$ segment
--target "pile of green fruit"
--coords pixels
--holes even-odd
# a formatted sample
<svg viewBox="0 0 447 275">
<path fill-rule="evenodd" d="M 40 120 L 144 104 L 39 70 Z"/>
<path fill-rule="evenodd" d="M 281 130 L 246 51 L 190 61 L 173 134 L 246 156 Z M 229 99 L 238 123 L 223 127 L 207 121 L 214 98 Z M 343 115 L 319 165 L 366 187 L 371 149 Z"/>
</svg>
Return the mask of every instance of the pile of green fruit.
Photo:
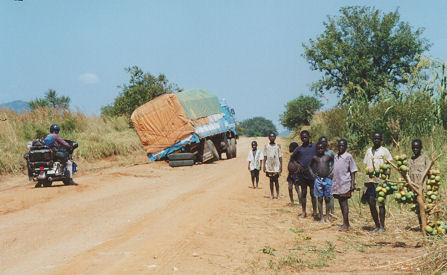
<svg viewBox="0 0 447 275">
<path fill-rule="evenodd" d="M 409 170 L 407 165 L 408 165 L 407 159 L 407 155 L 406 154 L 402 154 L 402 155 L 399 156 L 399 155 L 394 156 L 393 160 L 394 159 L 396 163 L 396 165 L 401 173 L 401 174 L 405 175 L 408 171 Z"/>
<path fill-rule="evenodd" d="M 391 170 L 391 165 L 389 164 L 381 164 L 378 168 L 374 169 L 372 167 L 368 168 L 368 166 L 365 170 L 366 174 L 371 178 L 375 177 L 379 178 L 383 180 L 386 180 L 390 174 Z"/>
<path fill-rule="evenodd" d="M 439 199 L 439 188 L 441 180 L 440 171 L 438 170 L 430 170 L 427 177 L 426 188 L 426 190 L 424 194 L 425 198 L 425 207 L 424 207 L 427 212 L 431 210 L 434 206 L 435 202 Z"/>
<path fill-rule="evenodd" d="M 415 193 L 405 185 L 401 183 L 398 186 L 399 191 L 394 194 L 394 197 L 397 202 L 400 203 L 404 204 L 411 203 L 415 202 Z M 413 207 L 412 205 L 412 209 L 413 211 Z"/>
<path fill-rule="evenodd" d="M 446 235 L 447 233 L 447 224 L 444 223 L 446 222 L 440 221 L 435 222 L 429 221 L 428 220 L 425 230 L 428 235 Z"/>
<path fill-rule="evenodd" d="M 391 182 L 385 181 L 387 182 L 382 182 L 378 183 L 378 185 L 376 189 L 376 193 L 377 201 L 380 202 L 384 202 L 387 195 L 393 194 L 396 191 L 398 191 L 398 184 L 395 182 Z"/>
</svg>

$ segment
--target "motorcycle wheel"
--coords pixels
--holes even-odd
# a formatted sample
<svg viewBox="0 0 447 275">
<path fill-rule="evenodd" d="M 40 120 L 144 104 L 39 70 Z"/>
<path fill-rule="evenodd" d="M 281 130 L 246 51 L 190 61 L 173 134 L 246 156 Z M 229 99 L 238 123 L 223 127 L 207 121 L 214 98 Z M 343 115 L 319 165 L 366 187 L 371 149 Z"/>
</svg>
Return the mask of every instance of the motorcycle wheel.
<svg viewBox="0 0 447 275">
<path fill-rule="evenodd" d="M 52 186 L 52 182 L 47 180 L 46 180 L 42 181 L 43 188 L 44 187 L 51 187 Z"/>
<path fill-rule="evenodd" d="M 64 177 L 66 178 L 63 180 L 63 184 L 65 185 L 69 185 L 71 184 L 71 180 L 70 179 L 68 170 L 66 170 L 65 173 Z"/>
</svg>

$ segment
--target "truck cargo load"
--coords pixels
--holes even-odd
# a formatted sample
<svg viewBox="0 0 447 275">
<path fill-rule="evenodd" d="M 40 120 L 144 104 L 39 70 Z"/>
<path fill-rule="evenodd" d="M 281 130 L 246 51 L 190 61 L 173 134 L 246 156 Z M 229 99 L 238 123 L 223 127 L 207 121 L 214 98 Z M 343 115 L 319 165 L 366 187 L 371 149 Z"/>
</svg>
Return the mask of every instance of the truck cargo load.
<svg viewBox="0 0 447 275">
<path fill-rule="evenodd" d="M 210 92 L 204 89 L 190 89 L 178 93 L 162 95 L 150 101 L 136 109 L 133 113 L 131 117 L 132 122 L 141 142 L 151 161 L 164 158 L 171 153 L 181 151 L 192 151 L 196 154 L 201 155 L 210 148 L 204 145 L 205 139 L 212 140 L 219 154 L 226 151 L 227 146 L 230 142 L 229 139 L 237 137 L 234 116 L 234 110 L 228 107 L 225 103 L 221 104 L 216 96 Z M 191 144 L 200 145 L 202 146 L 186 146 Z"/>
</svg>

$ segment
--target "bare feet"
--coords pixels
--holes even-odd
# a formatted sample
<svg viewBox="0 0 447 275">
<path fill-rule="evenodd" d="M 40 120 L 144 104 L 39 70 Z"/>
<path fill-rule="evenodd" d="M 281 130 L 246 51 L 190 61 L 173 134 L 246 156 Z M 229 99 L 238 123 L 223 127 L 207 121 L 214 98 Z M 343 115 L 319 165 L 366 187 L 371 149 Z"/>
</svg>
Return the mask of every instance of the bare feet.
<svg viewBox="0 0 447 275">
<path fill-rule="evenodd" d="M 377 232 L 380 233 L 382 233 L 386 231 L 384 227 L 380 227 Z"/>
<path fill-rule="evenodd" d="M 299 217 L 304 218 L 308 217 L 307 216 L 307 215 L 304 211 L 303 213 L 299 215 Z"/>
<path fill-rule="evenodd" d="M 329 221 L 328 217 L 326 215 L 324 218 L 324 223 L 328 223 Z"/>
<path fill-rule="evenodd" d="M 343 231 L 348 231 L 350 228 L 350 226 L 344 224 L 338 228 L 340 229 L 338 230 Z"/>
<path fill-rule="evenodd" d="M 379 232 L 380 231 L 380 227 L 377 227 L 372 230 L 374 232 Z"/>
</svg>

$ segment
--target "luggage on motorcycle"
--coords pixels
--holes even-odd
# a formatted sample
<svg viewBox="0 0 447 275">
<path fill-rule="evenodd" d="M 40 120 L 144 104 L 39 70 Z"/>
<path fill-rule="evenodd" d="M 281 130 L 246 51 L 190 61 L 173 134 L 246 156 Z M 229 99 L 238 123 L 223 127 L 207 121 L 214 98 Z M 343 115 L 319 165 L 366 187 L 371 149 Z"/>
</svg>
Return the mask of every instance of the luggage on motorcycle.
<svg viewBox="0 0 447 275">
<path fill-rule="evenodd" d="M 36 162 L 30 162 L 30 168 L 34 169 L 37 168 L 42 167 L 47 168 L 51 168 L 53 166 L 53 162 L 44 162 L 38 161 Z"/>
<path fill-rule="evenodd" d="M 52 159 L 52 151 L 48 148 L 41 148 L 43 149 L 31 150 L 30 150 L 28 154 L 28 158 L 30 162 L 50 162 Z"/>
<path fill-rule="evenodd" d="M 34 139 L 32 142 L 30 150 L 37 150 L 45 148 L 49 148 L 46 145 L 45 141 L 42 139 Z"/>
</svg>

